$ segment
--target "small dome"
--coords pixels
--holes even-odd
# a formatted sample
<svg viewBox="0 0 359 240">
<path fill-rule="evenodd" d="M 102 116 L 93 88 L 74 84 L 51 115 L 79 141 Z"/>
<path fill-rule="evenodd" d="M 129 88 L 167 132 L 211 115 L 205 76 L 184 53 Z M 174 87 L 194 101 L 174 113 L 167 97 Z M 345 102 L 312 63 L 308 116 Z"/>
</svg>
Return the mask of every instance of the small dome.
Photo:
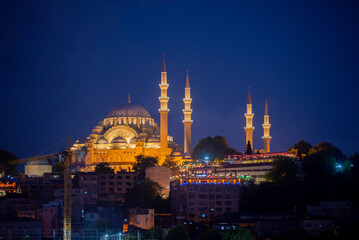
<svg viewBox="0 0 359 240">
<path fill-rule="evenodd" d="M 125 103 L 127 104 L 122 104 L 118 106 L 111 110 L 107 117 L 107 118 L 116 117 L 138 117 L 151 118 L 151 117 L 147 110 L 141 106 L 136 104 L 130 103 Z"/>
<path fill-rule="evenodd" d="M 98 140 L 97 143 L 98 144 L 108 144 L 108 143 L 107 139 L 103 138 L 102 138 Z"/>
<path fill-rule="evenodd" d="M 148 139 L 147 142 L 160 142 L 160 140 L 161 139 L 152 137 Z"/>
<path fill-rule="evenodd" d="M 74 143 L 77 144 L 83 144 L 87 142 L 87 139 L 84 137 L 83 137 L 79 139 Z"/>
<path fill-rule="evenodd" d="M 127 141 L 121 137 L 117 137 L 115 138 L 110 142 L 113 143 L 127 143 Z"/>
<path fill-rule="evenodd" d="M 138 139 L 135 137 L 133 137 L 130 141 L 130 143 L 136 143 Z"/>
</svg>

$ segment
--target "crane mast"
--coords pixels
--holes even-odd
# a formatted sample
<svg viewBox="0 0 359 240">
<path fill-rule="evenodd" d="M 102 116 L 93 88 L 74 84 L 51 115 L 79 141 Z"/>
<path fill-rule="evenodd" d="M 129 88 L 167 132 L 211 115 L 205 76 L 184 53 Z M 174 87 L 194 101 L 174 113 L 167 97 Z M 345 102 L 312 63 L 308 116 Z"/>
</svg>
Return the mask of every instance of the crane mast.
<svg viewBox="0 0 359 240">
<path fill-rule="evenodd" d="M 71 157 L 69 145 L 69 139 L 67 139 L 67 149 L 65 158 L 64 171 L 64 227 L 63 231 L 64 235 L 63 239 L 66 240 L 71 240 L 71 217 L 72 213 L 71 209 L 72 205 L 72 198 L 71 186 L 72 182 L 71 177 Z"/>
</svg>

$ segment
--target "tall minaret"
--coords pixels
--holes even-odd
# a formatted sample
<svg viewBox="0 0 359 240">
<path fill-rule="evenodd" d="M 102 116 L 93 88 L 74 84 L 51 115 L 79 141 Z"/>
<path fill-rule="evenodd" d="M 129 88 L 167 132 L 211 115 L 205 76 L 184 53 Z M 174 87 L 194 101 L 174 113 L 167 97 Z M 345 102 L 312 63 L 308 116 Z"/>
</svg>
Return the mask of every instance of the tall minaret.
<svg viewBox="0 0 359 240">
<path fill-rule="evenodd" d="M 250 142 L 252 150 L 254 153 L 253 140 L 253 133 L 254 129 L 253 124 L 253 119 L 254 115 L 252 112 L 252 107 L 250 91 L 250 87 L 249 86 L 247 101 L 247 113 L 245 113 L 246 123 L 246 127 L 244 127 L 244 129 L 246 133 L 246 143 L 247 145 L 248 141 Z"/>
<path fill-rule="evenodd" d="M 192 112 L 191 105 L 192 100 L 190 94 L 190 87 L 188 73 L 188 69 L 187 71 L 186 81 L 185 90 L 185 98 L 183 99 L 185 107 L 183 110 L 184 116 L 183 125 L 184 123 L 184 152 L 187 156 L 191 154 L 191 125 L 193 121 L 192 119 L 191 121 L 191 116 Z"/>
<path fill-rule="evenodd" d="M 165 151 L 168 147 L 168 139 L 167 141 L 168 135 L 168 111 L 169 113 L 168 104 L 169 98 L 167 95 L 167 90 L 169 86 L 167 82 L 167 76 L 165 60 L 165 55 L 163 55 L 163 62 L 161 74 L 161 82 L 159 86 L 161 90 L 161 96 L 159 97 L 160 105 L 159 114 L 160 112 L 160 139 L 161 149 Z"/>
<path fill-rule="evenodd" d="M 264 120 L 264 124 L 262 124 L 264 132 L 264 134 L 262 138 L 264 143 L 264 151 L 265 153 L 269 153 L 270 151 L 270 141 L 272 137 L 270 135 L 270 130 L 271 124 L 269 122 L 269 117 L 268 110 L 267 99 L 265 105 Z"/>
</svg>

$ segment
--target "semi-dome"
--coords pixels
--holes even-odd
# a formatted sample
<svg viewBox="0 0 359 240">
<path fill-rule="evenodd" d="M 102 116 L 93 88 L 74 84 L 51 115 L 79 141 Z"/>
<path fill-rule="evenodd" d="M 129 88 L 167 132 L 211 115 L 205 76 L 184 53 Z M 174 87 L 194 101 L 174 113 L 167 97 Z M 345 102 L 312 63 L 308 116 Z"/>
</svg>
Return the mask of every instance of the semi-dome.
<svg viewBox="0 0 359 240">
<path fill-rule="evenodd" d="M 127 143 L 127 141 L 121 137 L 117 137 L 115 138 L 110 142 L 113 143 Z"/>
<path fill-rule="evenodd" d="M 139 138 L 133 137 L 130 141 L 130 143 L 136 143 L 138 139 Z"/>
<path fill-rule="evenodd" d="M 141 106 L 136 104 L 130 103 L 124 103 L 126 104 L 122 104 L 116 107 L 111 110 L 107 117 L 109 118 L 116 117 L 138 117 L 151 118 L 151 117 L 147 110 Z"/>
<path fill-rule="evenodd" d="M 108 144 L 108 143 L 107 139 L 103 138 L 102 138 L 98 140 L 97 144 Z"/>
</svg>

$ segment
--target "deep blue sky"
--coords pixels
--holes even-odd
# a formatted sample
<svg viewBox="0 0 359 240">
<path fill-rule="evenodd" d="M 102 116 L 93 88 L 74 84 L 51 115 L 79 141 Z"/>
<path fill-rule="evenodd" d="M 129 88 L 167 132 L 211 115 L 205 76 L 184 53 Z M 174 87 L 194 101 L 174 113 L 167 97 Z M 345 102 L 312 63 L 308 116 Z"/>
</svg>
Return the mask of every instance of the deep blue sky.
<svg viewBox="0 0 359 240">
<path fill-rule="evenodd" d="M 28 157 L 43 151 L 68 135 L 74 140 L 82 136 L 88 136 L 97 122 L 102 120 L 114 106 L 126 102 L 129 91 L 133 102 L 144 106 L 159 124 L 159 88 L 162 53 L 166 52 L 170 102 L 169 131 L 177 143 L 183 145 L 182 113 L 186 70 L 188 67 L 193 101 L 193 145 L 201 138 L 218 134 L 226 137 L 231 146 L 241 151 L 245 149 L 244 116 L 248 87 L 251 86 L 255 128 L 254 135 L 254 148 L 262 148 L 262 127 L 265 98 L 268 98 L 272 139 L 271 143 L 272 151 L 282 151 L 302 139 L 313 144 L 326 141 L 331 142 L 349 155 L 359 150 L 359 94 L 359 5 L 352 1 L 235 1 L 0 1 L 0 147 L 14 153 L 20 157 Z M 47 152 L 57 151 L 59 147 L 55 147 Z"/>
</svg>

